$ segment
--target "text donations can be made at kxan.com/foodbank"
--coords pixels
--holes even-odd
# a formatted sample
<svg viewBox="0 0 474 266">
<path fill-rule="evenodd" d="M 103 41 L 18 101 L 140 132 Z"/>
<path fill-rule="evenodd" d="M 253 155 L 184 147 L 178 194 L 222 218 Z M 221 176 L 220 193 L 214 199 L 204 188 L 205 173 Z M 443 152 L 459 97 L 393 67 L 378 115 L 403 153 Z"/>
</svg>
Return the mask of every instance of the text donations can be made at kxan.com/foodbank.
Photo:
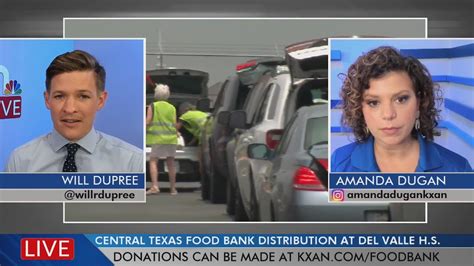
<svg viewBox="0 0 474 266">
<path fill-rule="evenodd" d="M 377 236 L 363 235 L 341 236 L 316 236 L 308 235 L 304 236 L 288 235 L 265 235 L 251 236 L 162 236 L 110 236 L 96 238 L 95 242 L 103 247 L 120 245 L 124 245 L 137 247 L 146 246 L 146 250 L 122 251 L 115 251 L 111 254 L 114 262 L 185 262 L 189 261 L 204 262 L 322 262 L 346 262 L 393 261 L 402 262 L 439 261 L 438 252 L 394 251 L 383 250 L 379 251 L 342 251 L 338 249 L 310 250 L 301 250 L 307 247 L 341 247 L 358 246 L 362 247 L 393 246 L 404 246 L 431 245 L 436 246 L 438 242 L 435 236 Z M 221 250 L 213 248 L 211 252 L 204 249 L 194 249 L 194 251 L 174 249 L 170 251 L 162 249 L 153 249 L 164 246 L 169 247 L 213 247 L 234 248 L 239 247 L 238 251 Z M 289 251 L 285 249 L 268 250 L 268 247 L 303 247 L 302 249 Z M 266 247 L 264 251 L 254 251 L 260 247 Z"/>
<path fill-rule="evenodd" d="M 235 251 L 216 251 L 212 252 L 194 251 L 160 251 L 138 252 L 124 251 L 126 252 L 113 252 L 113 261 L 116 262 L 205 262 L 234 262 L 238 263 L 247 262 L 335 262 L 342 262 L 346 263 L 355 262 L 409 262 L 413 263 L 422 262 L 440 262 L 439 252 L 433 251 L 342 251 L 330 250 L 328 251 L 261 251 L 257 252 Z"/>
</svg>

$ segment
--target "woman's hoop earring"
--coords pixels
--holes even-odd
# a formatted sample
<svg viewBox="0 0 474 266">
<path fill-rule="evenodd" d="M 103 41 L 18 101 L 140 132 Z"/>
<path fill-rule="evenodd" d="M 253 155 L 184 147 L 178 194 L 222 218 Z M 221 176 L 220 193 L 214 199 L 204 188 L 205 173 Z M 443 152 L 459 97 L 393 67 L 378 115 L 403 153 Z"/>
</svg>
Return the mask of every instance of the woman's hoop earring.
<svg viewBox="0 0 474 266">
<path fill-rule="evenodd" d="M 368 128 L 369 127 L 365 127 L 365 131 L 367 136 L 371 135 L 370 134 L 370 132 Z"/>
<path fill-rule="evenodd" d="M 420 115 L 420 111 L 418 110 L 416 114 L 416 118 L 414 128 L 415 126 L 415 130 L 419 131 L 420 127 L 420 118 L 419 120 Z"/>
</svg>

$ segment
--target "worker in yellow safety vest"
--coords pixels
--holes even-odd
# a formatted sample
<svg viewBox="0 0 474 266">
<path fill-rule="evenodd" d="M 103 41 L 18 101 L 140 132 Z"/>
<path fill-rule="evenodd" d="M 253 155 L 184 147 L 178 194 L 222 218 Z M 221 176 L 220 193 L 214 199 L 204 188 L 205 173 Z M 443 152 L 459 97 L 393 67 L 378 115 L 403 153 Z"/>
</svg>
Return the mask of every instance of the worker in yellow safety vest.
<svg viewBox="0 0 474 266">
<path fill-rule="evenodd" d="M 193 139 L 188 145 L 192 146 L 196 143 L 200 143 L 201 132 L 204 125 L 208 116 L 208 114 L 199 110 L 195 110 L 195 106 L 187 102 L 183 102 L 179 107 L 180 115 L 177 125 L 178 131 L 182 126 L 193 135 Z"/>
<path fill-rule="evenodd" d="M 161 158 L 166 158 L 166 162 L 168 169 L 171 195 L 177 195 L 176 184 L 176 172 L 175 163 L 176 149 L 178 141 L 178 135 L 176 127 L 176 108 L 171 104 L 166 101 L 169 97 L 170 93 L 168 86 L 163 84 L 157 84 L 155 88 L 155 102 L 148 106 L 147 110 L 146 125 L 147 123 L 146 144 L 152 147 L 149 161 L 150 175 L 152 182 L 152 187 L 147 190 L 147 195 L 160 193 L 160 190 L 158 184 L 158 160 Z"/>
</svg>

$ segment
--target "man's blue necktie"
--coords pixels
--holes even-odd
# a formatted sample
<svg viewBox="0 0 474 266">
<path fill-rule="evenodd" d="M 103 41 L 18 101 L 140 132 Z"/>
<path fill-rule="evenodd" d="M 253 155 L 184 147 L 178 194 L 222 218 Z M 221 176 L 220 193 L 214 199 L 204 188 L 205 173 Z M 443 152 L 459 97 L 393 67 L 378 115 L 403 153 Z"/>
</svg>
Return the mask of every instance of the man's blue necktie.
<svg viewBox="0 0 474 266">
<path fill-rule="evenodd" d="M 75 160 L 75 155 L 80 146 L 81 145 L 79 145 L 75 143 L 70 143 L 66 145 L 65 145 L 67 149 L 68 153 L 65 161 L 63 167 L 63 172 L 77 172 L 77 168 Z"/>
</svg>

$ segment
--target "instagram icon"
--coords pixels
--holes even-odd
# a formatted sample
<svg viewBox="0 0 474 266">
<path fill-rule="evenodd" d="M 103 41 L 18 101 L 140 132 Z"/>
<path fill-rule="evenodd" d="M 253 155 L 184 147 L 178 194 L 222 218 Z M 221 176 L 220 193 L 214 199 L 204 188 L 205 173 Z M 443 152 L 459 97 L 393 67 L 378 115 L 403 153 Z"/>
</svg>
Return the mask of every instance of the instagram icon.
<svg viewBox="0 0 474 266">
<path fill-rule="evenodd" d="M 340 201 L 340 202 L 344 201 L 344 190 L 340 189 L 333 189 L 331 194 L 332 200 L 333 201 Z"/>
</svg>

